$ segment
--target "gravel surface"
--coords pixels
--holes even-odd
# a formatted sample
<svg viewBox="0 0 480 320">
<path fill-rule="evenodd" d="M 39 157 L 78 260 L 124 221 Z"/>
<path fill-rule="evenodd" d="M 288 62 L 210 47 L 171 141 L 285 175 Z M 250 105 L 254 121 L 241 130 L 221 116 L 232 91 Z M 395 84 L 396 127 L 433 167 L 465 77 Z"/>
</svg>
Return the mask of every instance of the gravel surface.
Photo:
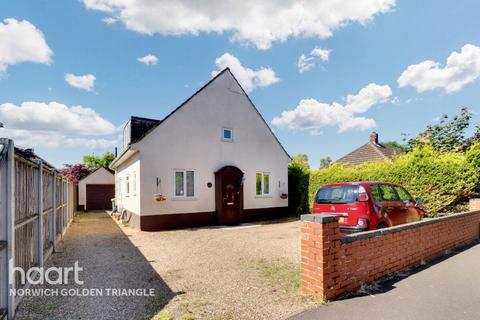
<svg viewBox="0 0 480 320">
<path fill-rule="evenodd" d="M 217 227 L 157 232 L 143 232 L 127 227 L 121 228 L 132 242 L 152 264 L 154 268 L 173 291 L 184 293 L 176 295 L 162 311 L 177 319 L 186 314 L 192 314 L 195 319 L 279 319 L 287 317 L 313 305 L 313 301 L 299 295 L 300 221 L 291 221 L 268 224 L 227 227 Z"/>
<path fill-rule="evenodd" d="M 97 213 L 83 213 L 77 216 L 57 248 L 57 252 L 48 261 L 45 267 L 73 267 L 76 260 L 84 269 L 79 278 L 84 281 L 84 286 L 73 285 L 73 273 L 69 278 L 70 285 L 37 285 L 33 289 L 53 289 L 116 288 L 146 288 L 155 290 L 156 297 L 133 297 L 105 296 L 100 297 L 92 296 L 81 296 L 25 297 L 19 307 L 16 320 L 23 319 L 147 319 L 172 298 L 174 294 L 154 270 L 138 249 L 133 245 L 115 222 L 104 212 Z"/>
<path fill-rule="evenodd" d="M 142 232 L 131 227 L 119 225 L 105 213 L 86 213 L 79 216 L 67 233 L 58 253 L 49 260 L 49 265 L 70 266 L 77 260 L 85 270 L 82 274 L 87 288 L 155 288 L 156 298 L 134 297 L 44 297 L 26 298 L 20 307 L 18 319 L 151 319 L 278 319 L 285 318 L 315 305 L 313 301 L 299 294 L 300 221 L 288 221 L 265 224 L 230 227 L 214 227 L 158 232 Z"/>
</svg>

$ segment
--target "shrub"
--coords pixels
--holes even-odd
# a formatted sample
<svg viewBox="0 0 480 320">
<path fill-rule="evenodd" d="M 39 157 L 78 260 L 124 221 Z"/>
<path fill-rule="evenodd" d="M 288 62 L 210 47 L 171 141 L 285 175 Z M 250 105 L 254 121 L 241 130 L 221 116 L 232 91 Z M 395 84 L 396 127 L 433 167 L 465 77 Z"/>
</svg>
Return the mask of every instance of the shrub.
<svg viewBox="0 0 480 320">
<path fill-rule="evenodd" d="M 415 197 L 423 197 L 426 210 L 431 217 L 451 210 L 476 193 L 480 180 L 480 144 L 474 144 L 465 155 L 454 152 L 442 152 L 436 151 L 430 146 L 418 147 L 406 154 L 395 157 L 392 161 L 369 162 L 355 167 L 347 167 L 337 164 L 325 169 L 312 171 L 310 175 L 310 185 L 309 189 L 310 199 L 313 199 L 313 194 L 320 186 L 331 183 L 337 183 L 351 181 L 382 181 L 396 183 L 405 187 Z"/>
<path fill-rule="evenodd" d="M 288 177 L 289 209 L 290 214 L 295 215 L 307 214 L 310 213 L 309 206 L 309 187 L 310 171 L 308 167 L 309 166 L 304 163 L 293 160 L 290 164 L 288 168 Z"/>
</svg>

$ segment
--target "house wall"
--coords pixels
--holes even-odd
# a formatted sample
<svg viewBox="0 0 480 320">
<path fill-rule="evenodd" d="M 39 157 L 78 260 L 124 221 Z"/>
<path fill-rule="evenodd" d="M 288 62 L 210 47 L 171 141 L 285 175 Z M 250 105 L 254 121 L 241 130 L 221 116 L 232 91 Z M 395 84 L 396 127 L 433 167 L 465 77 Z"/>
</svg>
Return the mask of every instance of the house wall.
<svg viewBox="0 0 480 320">
<path fill-rule="evenodd" d="M 115 184 L 115 179 L 113 174 L 107 170 L 103 168 L 99 168 L 99 169 L 89 175 L 83 179 L 79 181 L 78 186 L 78 202 L 79 206 L 85 206 L 86 202 L 86 184 Z"/>
<path fill-rule="evenodd" d="M 444 254 L 458 247 L 479 240 L 480 211 L 472 211 L 444 217 L 431 219 L 388 228 L 344 236 L 341 236 L 337 216 L 307 215 L 302 215 L 301 242 L 301 286 L 304 293 L 314 295 L 321 299 L 331 299 L 398 271 L 403 270 Z"/>
<path fill-rule="evenodd" d="M 138 152 L 116 168 L 115 175 L 115 195 L 117 206 L 120 213 L 124 208 L 132 213 L 139 215 L 141 211 L 140 196 L 141 187 L 140 178 L 141 171 L 140 164 L 140 154 Z M 129 177 L 129 192 L 127 192 L 127 177 Z"/>
<path fill-rule="evenodd" d="M 244 172 L 244 207 L 246 211 L 254 209 L 288 207 L 288 200 L 280 198 L 280 194 L 288 192 L 288 157 L 234 79 L 229 73 L 225 72 L 191 99 L 139 142 L 131 146 L 139 151 L 141 156 L 141 215 L 145 216 L 162 214 L 205 213 L 215 212 L 215 182 L 214 173 L 224 166 L 230 165 L 235 166 Z M 191 199 L 179 199 L 174 197 L 174 169 L 195 170 L 195 197 Z M 270 172 L 270 196 L 260 196 L 255 195 L 256 172 Z M 222 127 L 233 128 L 233 142 L 222 141 Z M 166 201 L 156 202 L 153 197 L 156 192 L 164 194 Z M 207 187 L 208 182 L 212 183 L 212 188 Z M 157 188 L 157 177 L 161 183 Z"/>
</svg>

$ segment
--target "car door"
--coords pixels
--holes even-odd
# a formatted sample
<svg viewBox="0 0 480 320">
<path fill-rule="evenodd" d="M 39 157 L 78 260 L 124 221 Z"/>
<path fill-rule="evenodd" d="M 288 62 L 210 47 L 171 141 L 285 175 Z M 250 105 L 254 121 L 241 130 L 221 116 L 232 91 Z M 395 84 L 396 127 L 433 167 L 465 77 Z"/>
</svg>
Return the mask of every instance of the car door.
<svg viewBox="0 0 480 320">
<path fill-rule="evenodd" d="M 405 217 L 406 223 L 408 223 L 421 220 L 421 215 L 419 211 L 415 206 L 415 202 L 411 196 L 403 187 L 399 186 L 395 186 L 394 188 L 399 197 L 399 198 L 402 202 L 402 208 L 401 208 Z"/>
<path fill-rule="evenodd" d="M 391 226 L 396 225 L 403 224 L 407 222 L 404 207 L 405 209 L 405 204 L 401 201 L 393 185 L 385 184 L 381 184 L 378 186 L 382 199 L 382 205 L 381 212 L 382 218 L 387 220 Z"/>
</svg>

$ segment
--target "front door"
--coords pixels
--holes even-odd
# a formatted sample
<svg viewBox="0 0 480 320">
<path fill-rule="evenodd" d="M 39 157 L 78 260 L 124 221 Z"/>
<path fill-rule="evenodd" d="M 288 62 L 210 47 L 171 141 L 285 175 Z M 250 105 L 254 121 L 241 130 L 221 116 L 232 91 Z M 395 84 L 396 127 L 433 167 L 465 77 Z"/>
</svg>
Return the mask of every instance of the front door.
<svg viewBox="0 0 480 320">
<path fill-rule="evenodd" d="M 215 175 L 216 177 L 216 197 L 217 219 L 219 224 L 236 224 L 242 222 L 243 204 L 243 184 L 242 186 L 243 173 L 238 168 L 231 166 L 227 166 L 218 171 Z"/>
</svg>

